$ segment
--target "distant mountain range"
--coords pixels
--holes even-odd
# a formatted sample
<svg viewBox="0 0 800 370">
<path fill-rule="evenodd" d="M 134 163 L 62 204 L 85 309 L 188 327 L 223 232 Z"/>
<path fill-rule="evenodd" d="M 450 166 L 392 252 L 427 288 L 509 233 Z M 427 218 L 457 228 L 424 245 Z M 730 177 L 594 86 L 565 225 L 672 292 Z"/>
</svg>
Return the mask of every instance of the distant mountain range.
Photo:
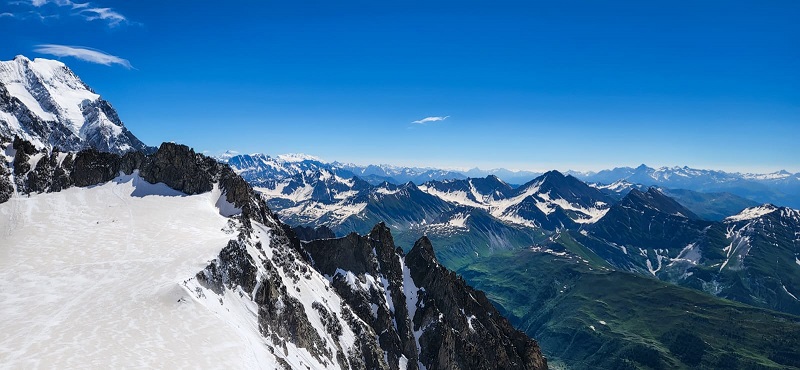
<svg viewBox="0 0 800 370">
<path fill-rule="evenodd" d="M 794 174 L 784 171 L 766 174 L 732 173 L 721 171 L 692 169 L 687 167 L 664 167 L 656 169 L 642 165 L 635 168 L 623 167 L 595 172 L 584 172 L 568 171 L 564 173 L 598 187 L 613 185 L 624 188 L 634 186 L 644 187 L 655 186 L 663 189 L 686 190 L 704 193 L 728 193 L 760 204 L 768 203 L 800 209 L 800 173 Z M 474 169 L 463 171 L 383 165 L 370 165 L 362 166 L 337 162 L 326 162 L 314 157 L 303 155 L 279 156 L 273 157 L 262 154 L 224 156 L 220 158 L 233 167 L 241 175 L 253 184 L 258 185 L 263 181 L 288 178 L 302 172 L 323 169 L 345 178 L 356 176 L 374 185 L 386 182 L 398 185 L 410 182 L 420 185 L 426 182 L 480 178 L 492 175 L 515 187 L 528 182 L 544 173 L 524 171 L 512 171 L 504 169 L 486 170 Z"/>
<path fill-rule="evenodd" d="M 432 181 L 417 185 L 413 183 L 372 185 L 356 176 L 346 179 L 324 169 L 266 182 L 255 188 L 264 194 L 271 208 L 290 224 L 314 227 L 325 226 L 340 235 L 353 231 L 362 232 L 377 221 L 385 221 L 399 240 L 410 240 L 426 235 L 437 242 L 437 253 L 442 262 L 454 269 L 460 269 L 482 256 L 488 256 L 500 250 L 510 250 L 537 245 L 561 244 L 560 249 L 580 257 L 600 268 L 613 268 L 655 277 L 753 305 L 800 314 L 800 302 L 793 298 L 799 294 L 794 287 L 800 286 L 800 267 L 795 262 L 800 254 L 800 211 L 768 204 L 760 205 L 730 194 L 709 194 L 683 190 L 663 190 L 618 181 L 610 186 L 591 186 L 572 176 L 550 171 L 516 188 L 491 175 L 486 178 Z M 750 261 L 769 260 L 773 257 L 784 264 L 780 278 L 769 268 L 757 264 L 750 268 Z M 756 236 L 772 241 L 774 247 L 762 247 L 765 258 L 751 248 Z M 779 257 L 772 254 L 777 248 L 786 249 Z"/>
<path fill-rule="evenodd" d="M 270 156 L 262 154 L 252 154 L 250 155 L 224 155 L 218 158 L 227 163 L 237 171 L 240 175 L 251 183 L 257 186 L 267 181 L 283 179 L 310 171 L 325 170 L 344 178 L 356 176 L 374 185 L 384 182 L 395 184 L 403 184 L 408 182 L 421 183 L 432 180 L 467 178 L 463 174 L 453 171 L 425 168 L 403 167 L 384 165 L 372 165 L 362 166 L 337 162 L 328 163 L 312 156 L 297 154 Z"/>
<path fill-rule="evenodd" d="M 427 235 L 437 242 L 439 256 L 445 263 L 457 266 L 457 260 L 464 260 L 464 254 L 485 255 L 498 248 L 508 249 L 530 245 L 545 236 L 545 231 L 577 227 L 595 222 L 607 212 L 614 199 L 599 189 L 587 185 L 574 177 L 551 171 L 515 189 L 492 174 L 485 178 L 426 182 L 418 186 L 412 182 L 396 185 L 385 181 L 375 186 L 355 176 L 346 178 L 323 168 L 319 170 L 300 173 L 288 178 L 260 181 L 256 189 L 264 194 L 273 209 L 289 224 L 315 227 L 327 226 L 340 236 L 351 231 L 364 232 L 377 222 L 385 222 L 400 238 Z"/>
<path fill-rule="evenodd" d="M 800 208 L 800 173 L 793 174 L 786 171 L 782 171 L 766 174 L 732 173 L 722 171 L 693 169 L 686 167 L 664 167 L 657 169 L 641 165 L 635 168 L 624 167 L 601 171 L 594 173 L 571 173 L 575 176 L 587 182 L 602 184 L 612 184 L 623 179 L 627 183 L 675 189 L 684 189 L 707 193 L 715 193 L 726 192 L 761 203 L 770 203 L 795 208 Z"/>
</svg>

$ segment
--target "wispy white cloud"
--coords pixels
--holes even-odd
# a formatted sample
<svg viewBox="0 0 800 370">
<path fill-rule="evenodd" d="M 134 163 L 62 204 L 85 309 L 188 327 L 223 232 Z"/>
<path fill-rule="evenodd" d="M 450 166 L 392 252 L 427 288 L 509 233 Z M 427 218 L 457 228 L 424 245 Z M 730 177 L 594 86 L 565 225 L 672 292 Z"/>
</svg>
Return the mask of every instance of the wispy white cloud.
<svg viewBox="0 0 800 370">
<path fill-rule="evenodd" d="M 97 20 L 105 22 L 110 27 L 116 27 L 122 24 L 127 24 L 131 23 L 125 16 L 111 8 L 96 6 L 90 2 L 81 3 L 70 0 L 22 0 L 9 2 L 10 5 L 25 6 L 44 9 L 50 4 L 50 12 L 55 10 L 51 9 L 53 5 L 56 9 L 69 8 L 70 15 L 81 17 L 88 21 L 95 21 Z M 53 15 L 40 15 L 41 19 Z M 16 13 L 9 13 L 13 16 Z"/>
<path fill-rule="evenodd" d="M 443 121 L 449 118 L 451 116 L 429 116 L 431 117 L 426 117 L 419 120 L 413 121 L 412 122 L 412 123 L 417 124 L 425 124 L 431 122 Z"/>
<path fill-rule="evenodd" d="M 88 21 L 101 20 L 106 21 L 110 27 L 115 27 L 122 23 L 126 23 L 128 19 L 121 14 L 115 11 L 110 8 L 88 8 L 88 3 L 85 4 L 79 4 L 83 6 L 83 8 L 79 13 L 85 17 Z"/>
<path fill-rule="evenodd" d="M 12 13 L 6 12 L 2 12 L 4 13 L 0 13 L 0 18 L 9 17 L 14 17 L 16 16 Z"/>
<path fill-rule="evenodd" d="M 60 6 L 68 6 L 73 4 L 70 0 L 32 0 L 30 1 L 31 5 L 32 5 L 36 7 L 40 7 L 50 3 Z"/>
<path fill-rule="evenodd" d="M 39 53 L 57 56 L 60 57 L 73 57 L 85 61 L 109 66 L 114 64 L 118 64 L 129 69 L 133 67 L 128 60 L 104 52 L 99 50 L 83 47 L 49 44 L 44 44 L 42 45 L 37 45 L 34 51 Z"/>
</svg>

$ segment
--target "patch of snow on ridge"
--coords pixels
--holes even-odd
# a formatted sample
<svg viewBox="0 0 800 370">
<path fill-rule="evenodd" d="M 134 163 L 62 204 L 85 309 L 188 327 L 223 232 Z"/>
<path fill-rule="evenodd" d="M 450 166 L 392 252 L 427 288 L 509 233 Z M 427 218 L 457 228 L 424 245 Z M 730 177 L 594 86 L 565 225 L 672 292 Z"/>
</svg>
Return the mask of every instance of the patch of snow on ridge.
<svg viewBox="0 0 800 370">
<path fill-rule="evenodd" d="M 469 198 L 468 193 L 464 191 L 460 191 L 444 192 L 429 186 L 421 185 L 417 187 L 422 191 L 434 196 L 438 197 L 448 202 L 457 204 L 469 206 L 482 209 L 487 209 L 490 207 L 488 205 L 479 203 Z"/>
<path fill-rule="evenodd" d="M 400 192 L 400 189 L 391 190 L 387 188 L 383 187 L 380 187 L 375 190 L 376 193 L 386 195 L 392 195 L 396 194 Z"/>
<path fill-rule="evenodd" d="M 423 332 L 424 327 L 416 327 L 413 321 L 419 304 L 422 309 L 419 293 L 425 290 L 417 287 L 411 275 L 410 269 L 405 264 L 404 258 L 398 256 L 403 274 L 403 288 L 406 299 L 407 310 L 411 328 L 415 338 L 415 343 L 417 346 L 418 353 L 422 353 L 421 350 L 420 338 Z M 425 366 L 419 361 L 418 365 L 420 369 L 425 370 Z"/>
<path fill-rule="evenodd" d="M 321 162 L 322 160 L 315 156 L 299 153 L 289 153 L 285 154 L 277 155 L 276 158 L 283 161 L 291 163 L 307 161 L 308 160 Z"/>
<path fill-rule="evenodd" d="M 798 297 L 796 296 L 790 292 L 788 290 L 785 285 L 782 284 L 782 287 L 784 291 L 794 299 L 797 301 L 800 301 L 800 299 L 796 298 Z"/>
<path fill-rule="evenodd" d="M 448 223 L 450 226 L 462 228 L 466 228 L 466 223 L 467 219 L 471 216 L 467 213 L 459 213 L 449 220 Z"/>
<path fill-rule="evenodd" d="M 748 208 L 744 210 L 740 213 L 736 215 L 726 218 L 725 221 L 742 221 L 754 219 L 771 213 L 779 209 L 771 204 L 767 204 L 765 205 Z"/>
</svg>

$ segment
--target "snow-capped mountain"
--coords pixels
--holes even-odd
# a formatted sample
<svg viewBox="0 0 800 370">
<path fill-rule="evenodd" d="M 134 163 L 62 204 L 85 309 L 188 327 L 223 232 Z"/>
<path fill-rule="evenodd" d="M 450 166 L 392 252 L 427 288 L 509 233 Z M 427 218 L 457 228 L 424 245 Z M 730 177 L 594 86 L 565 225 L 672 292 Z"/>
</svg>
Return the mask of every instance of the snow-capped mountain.
<svg viewBox="0 0 800 370">
<path fill-rule="evenodd" d="M 231 168 L 184 146 L 165 143 L 154 153 L 130 152 L 123 155 L 87 150 L 74 153 L 50 152 L 18 139 L 0 144 L 0 195 L 0 255 L 0 311 L 5 319 L 0 324 L 0 355 L 9 367 L 82 366 L 207 367 L 350 369 L 498 368 L 543 369 L 547 367 L 536 342 L 510 326 L 484 296 L 437 262 L 428 239 L 419 239 L 406 255 L 398 251 L 387 227 L 378 224 L 368 235 L 301 243 L 271 212 L 261 197 Z"/>
<path fill-rule="evenodd" d="M 549 230 L 595 222 L 607 211 L 614 199 L 570 176 L 564 176 L 556 171 L 551 171 L 528 183 L 515 189 L 495 176 L 479 179 L 432 181 L 417 186 L 410 182 L 402 185 L 396 185 L 385 182 L 376 186 L 368 183 L 355 176 L 348 179 L 327 170 L 306 171 L 287 179 L 266 181 L 257 188 L 282 217 L 297 224 L 315 226 L 326 225 L 338 230 L 342 224 L 353 225 L 349 221 L 353 218 L 367 218 L 368 206 L 387 208 L 390 199 L 412 197 L 413 201 L 403 200 L 403 206 L 373 211 L 396 222 L 387 221 L 390 225 L 407 227 L 435 222 L 444 214 L 456 208 L 478 209 L 505 223 Z"/>
<path fill-rule="evenodd" d="M 600 171 L 596 173 L 574 173 L 575 176 L 587 182 L 601 184 L 620 184 L 619 180 L 626 183 L 674 189 L 683 189 L 707 193 L 715 193 L 726 192 L 761 203 L 772 203 L 800 209 L 800 174 L 792 174 L 786 171 L 780 171 L 768 174 L 732 173 L 721 171 L 697 169 L 686 167 L 670 167 L 652 168 L 644 165 L 635 168 L 623 167 Z"/>
<path fill-rule="evenodd" d="M 721 221 L 703 221 L 688 209 L 652 186 L 646 193 L 633 188 L 620 202 L 613 205 L 604 217 L 597 222 L 572 235 L 573 239 L 616 268 L 632 271 L 700 290 L 722 297 L 753 305 L 796 314 L 800 311 L 800 301 L 796 299 L 800 278 L 800 264 L 796 263 L 800 254 L 800 211 L 767 204 L 746 209 Z"/>
<path fill-rule="evenodd" d="M 275 180 L 282 180 L 305 172 L 322 170 L 333 171 L 330 165 L 312 157 L 303 157 L 306 159 L 298 160 L 298 156 L 278 156 L 274 157 L 263 154 L 258 154 L 244 155 L 240 154 L 228 157 L 226 161 L 223 157 L 218 158 L 233 168 L 237 173 L 254 186 L 260 186 L 264 183 Z"/>
<path fill-rule="evenodd" d="M 456 171 L 431 168 L 407 167 L 388 165 L 373 165 L 361 166 L 353 164 L 347 164 L 335 162 L 334 165 L 352 173 L 357 176 L 367 179 L 383 180 L 391 183 L 400 184 L 411 182 L 417 184 L 421 184 L 428 181 L 451 179 L 462 179 L 467 177 Z"/>
<path fill-rule="evenodd" d="M 376 186 L 384 181 L 394 184 L 403 184 L 409 182 L 420 184 L 427 181 L 448 179 L 465 178 L 465 176 L 457 172 L 437 169 L 394 166 L 388 165 L 372 165 L 362 166 L 338 162 L 325 162 L 316 157 L 303 154 L 288 154 L 273 156 L 262 154 L 252 154 L 248 155 L 236 155 L 225 158 L 221 157 L 219 159 L 228 164 L 249 182 L 260 187 L 264 181 L 280 180 L 309 171 L 325 170 L 345 178 L 356 176 Z"/>
<path fill-rule="evenodd" d="M 374 186 L 356 176 L 345 178 L 331 171 L 323 169 L 301 173 L 287 179 L 264 181 L 256 189 L 265 196 L 269 205 L 289 224 L 315 227 L 326 226 L 341 236 L 353 231 L 364 233 L 377 222 L 385 222 L 400 239 L 415 239 L 426 234 L 436 241 L 440 258 L 453 267 L 466 261 L 465 256 L 484 255 L 498 249 L 506 249 L 530 246 L 550 232 L 565 228 L 574 228 L 595 222 L 603 216 L 613 202 L 612 198 L 575 178 L 552 171 L 518 188 L 513 188 L 495 176 L 478 179 L 431 181 L 418 186 L 411 182 L 399 185 L 385 182 Z"/>
<path fill-rule="evenodd" d="M 483 179 L 456 180 L 441 182 L 431 181 L 419 187 L 424 191 L 453 203 L 485 210 L 495 217 L 507 222 L 531 227 L 552 230 L 559 228 L 574 227 L 579 224 L 593 223 L 603 216 L 613 201 L 609 196 L 571 176 L 565 176 L 557 171 L 551 171 L 515 189 L 493 175 Z"/>
<path fill-rule="evenodd" d="M 18 56 L 13 60 L 0 62 L 0 136 L 12 137 L 19 136 L 32 143 L 38 148 L 57 149 L 63 151 L 74 151 L 90 147 L 101 151 L 117 153 L 148 149 L 148 147 L 127 130 L 111 105 L 80 80 L 69 68 L 59 61 L 40 59 L 30 60 L 23 56 Z"/>
<path fill-rule="evenodd" d="M 274 209 L 281 218 L 291 225 L 317 227 L 326 226 L 339 235 L 345 235 L 353 231 L 366 234 L 376 223 L 385 222 L 400 240 L 410 242 L 426 235 L 436 241 L 438 256 L 449 264 L 452 258 L 462 258 L 464 254 L 483 254 L 495 248 L 510 248 L 531 245 L 542 232 L 533 232 L 523 226 L 505 222 L 494 217 L 485 210 L 448 201 L 423 190 L 424 186 L 417 186 L 410 182 L 399 185 L 384 182 L 374 186 L 356 176 L 344 178 L 327 170 L 317 170 L 299 174 L 287 179 L 266 181 L 256 189 L 264 195 L 270 207 Z"/>
</svg>

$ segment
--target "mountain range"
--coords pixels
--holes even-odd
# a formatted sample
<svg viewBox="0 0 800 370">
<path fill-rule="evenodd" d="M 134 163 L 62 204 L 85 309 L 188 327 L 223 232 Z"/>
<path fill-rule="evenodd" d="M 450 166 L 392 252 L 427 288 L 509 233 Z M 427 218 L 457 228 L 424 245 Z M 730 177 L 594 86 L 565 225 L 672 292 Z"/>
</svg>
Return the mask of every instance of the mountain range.
<svg viewBox="0 0 800 370">
<path fill-rule="evenodd" d="M 768 203 L 800 209 L 800 173 L 794 174 L 784 171 L 765 174 L 733 173 L 721 171 L 694 169 L 686 167 L 662 167 L 657 169 L 642 165 L 636 168 L 622 167 L 596 172 L 567 171 L 563 172 L 596 187 L 620 186 L 637 186 L 646 188 L 650 186 L 673 190 L 687 190 L 696 192 L 730 194 L 759 204 Z M 514 187 L 527 183 L 544 173 L 525 171 L 512 171 L 504 169 L 486 170 L 474 169 L 463 171 L 378 165 L 361 166 L 336 162 L 325 162 L 315 157 L 305 155 L 279 156 L 273 157 L 262 154 L 221 156 L 221 158 L 246 179 L 257 186 L 263 181 L 284 179 L 305 171 L 324 169 L 345 178 L 356 176 L 376 186 L 385 181 L 397 185 L 412 182 L 419 185 L 429 181 L 443 181 L 494 176 Z"/>
<path fill-rule="evenodd" d="M 679 284 L 692 287 L 720 296 L 768 308 L 799 314 L 795 292 L 781 282 L 795 278 L 775 278 L 775 282 L 765 285 L 758 279 L 774 275 L 765 267 L 753 273 L 758 277 L 739 278 L 736 284 L 721 276 L 740 269 L 744 260 L 756 254 L 749 245 L 751 237 L 739 237 L 736 230 L 745 230 L 771 240 L 788 251 L 777 259 L 790 262 L 784 269 L 792 276 L 800 271 L 794 263 L 800 252 L 800 240 L 794 234 L 800 223 L 793 209 L 768 205 L 737 209 L 722 220 L 706 220 L 654 187 L 642 190 L 629 186 L 623 198 L 553 170 L 515 189 L 495 176 L 478 179 L 431 181 L 418 186 L 410 182 L 402 185 L 394 185 L 387 182 L 374 186 L 356 177 L 345 179 L 325 170 L 307 174 L 302 173 L 283 180 L 272 180 L 257 188 L 281 217 L 291 224 L 314 227 L 325 226 L 338 234 L 366 230 L 369 224 L 382 220 L 402 239 L 413 239 L 425 235 L 437 241 L 437 254 L 447 266 L 458 270 L 481 256 L 489 255 L 496 250 L 508 250 L 546 243 L 556 234 L 566 234 L 592 256 L 572 250 L 588 260 L 598 260 L 617 269 L 655 276 Z M 762 226 L 754 233 L 746 215 L 755 214 L 767 217 L 773 213 L 763 210 L 773 210 L 781 217 L 770 223 L 763 221 L 754 223 Z M 694 208 L 709 209 L 717 198 L 697 198 L 699 203 L 693 203 Z M 739 243 L 749 244 L 734 251 Z M 706 270 L 715 268 L 720 270 L 713 274 Z M 687 192 L 676 192 L 686 198 Z"/>
</svg>

